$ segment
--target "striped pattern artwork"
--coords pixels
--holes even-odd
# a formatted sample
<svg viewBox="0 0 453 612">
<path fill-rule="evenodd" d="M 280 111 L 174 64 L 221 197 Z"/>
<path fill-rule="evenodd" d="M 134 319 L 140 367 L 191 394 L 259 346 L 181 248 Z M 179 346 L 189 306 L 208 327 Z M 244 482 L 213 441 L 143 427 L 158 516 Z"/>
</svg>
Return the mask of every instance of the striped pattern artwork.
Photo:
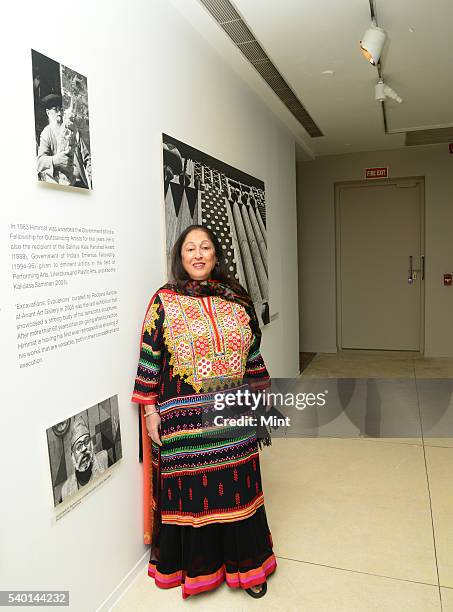
<svg viewBox="0 0 453 612">
<path fill-rule="evenodd" d="M 229 273 L 245 287 L 252 298 L 261 324 L 269 323 L 269 303 L 265 188 L 263 182 L 190 146 L 164 134 L 163 138 L 164 156 L 164 195 L 165 205 L 167 266 L 170 271 L 171 250 L 179 234 L 191 224 L 200 224 L 212 230 L 220 241 Z"/>
</svg>

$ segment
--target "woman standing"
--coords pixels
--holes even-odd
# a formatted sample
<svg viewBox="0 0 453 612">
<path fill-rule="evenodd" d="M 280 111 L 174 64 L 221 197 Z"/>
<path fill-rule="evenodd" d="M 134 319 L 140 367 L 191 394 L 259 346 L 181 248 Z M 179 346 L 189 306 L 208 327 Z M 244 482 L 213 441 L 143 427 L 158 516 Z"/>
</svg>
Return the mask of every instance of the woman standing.
<svg viewBox="0 0 453 612">
<path fill-rule="evenodd" d="M 256 390 L 269 386 L 269 376 L 259 351 L 261 334 L 251 299 L 239 284 L 228 277 L 223 260 L 222 248 L 212 230 L 195 224 L 184 231 L 174 245 L 172 260 L 172 281 L 157 291 L 150 301 L 143 323 L 139 364 L 132 401 L 141 404 L 142 432 L 152 439 L 142 434 L 145 481 L 145 505 L 149 501 L 153 525 L 151 530 L 145 506 L 145 541 L 152 543 L 148 573 L 160 588 L 170 588 L 181 584 L 183 597 L 213 589 L 225 580 L 229 586 L 243 588 L 254 598 L 263 596 L 267 589 L 266 578 L 277 568 L 266 518 L 261 481 L 256 433 L 243 430 L 225 439 L 207 436 L 203 424 L 206 407 L 213 404 L 214 390 L 230 382 L 234 386 L 245 377 Z"/>
</svg>

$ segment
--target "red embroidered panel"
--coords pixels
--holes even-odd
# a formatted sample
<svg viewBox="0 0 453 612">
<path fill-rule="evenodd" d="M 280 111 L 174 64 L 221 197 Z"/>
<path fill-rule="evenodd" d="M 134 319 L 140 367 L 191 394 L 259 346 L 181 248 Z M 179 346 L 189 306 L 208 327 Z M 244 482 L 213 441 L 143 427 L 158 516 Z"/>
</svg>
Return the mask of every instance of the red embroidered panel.
<svg viewBox="0 0 453 612">
<path fill-rule="evenodd" d="M 222 379 L 240 378 L 244 376 L 246 361 L 252 338 L 248 315 L 242 306 L 215 296 L 201 298 L 161 292 L 159 296 L 165 307 L 164 336 L 165 342 L 170 353 L 174 373 L 183 377 L 198 393 L 203 387 L 204 383 L 222 382 Z"/>
</svg>

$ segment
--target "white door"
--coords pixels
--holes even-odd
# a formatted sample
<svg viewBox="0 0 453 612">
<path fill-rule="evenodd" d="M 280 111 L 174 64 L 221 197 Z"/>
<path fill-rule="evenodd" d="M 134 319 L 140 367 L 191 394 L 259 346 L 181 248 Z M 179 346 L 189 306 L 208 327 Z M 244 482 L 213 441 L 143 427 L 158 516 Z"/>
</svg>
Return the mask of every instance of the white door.
<svg viewBox="0 0 453 612">
<path fill-rule="evenodd" d="M 348 349 L 421 350 L 422 297 L 424 280 L 423 243 L 423 181 L 419 179 L 373 184 L 338 185 L 336 207 L 337 263 L 338 339 L 339 348 Z"/>
</svg>

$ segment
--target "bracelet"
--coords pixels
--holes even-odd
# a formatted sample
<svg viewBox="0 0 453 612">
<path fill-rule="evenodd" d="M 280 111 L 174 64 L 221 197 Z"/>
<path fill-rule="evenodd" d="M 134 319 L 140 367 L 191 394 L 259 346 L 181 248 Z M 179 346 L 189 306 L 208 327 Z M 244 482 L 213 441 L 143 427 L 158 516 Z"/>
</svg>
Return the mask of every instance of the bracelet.
<svg viewBox="0 0 453 612">
<path fill-rule="evenodd" d="M 145 418 L 153 414 L 158 414 L 160 413 L 156 410 L 152 411 L 146 412 L 144 412 L 144 416 Z"/>
</svg>

